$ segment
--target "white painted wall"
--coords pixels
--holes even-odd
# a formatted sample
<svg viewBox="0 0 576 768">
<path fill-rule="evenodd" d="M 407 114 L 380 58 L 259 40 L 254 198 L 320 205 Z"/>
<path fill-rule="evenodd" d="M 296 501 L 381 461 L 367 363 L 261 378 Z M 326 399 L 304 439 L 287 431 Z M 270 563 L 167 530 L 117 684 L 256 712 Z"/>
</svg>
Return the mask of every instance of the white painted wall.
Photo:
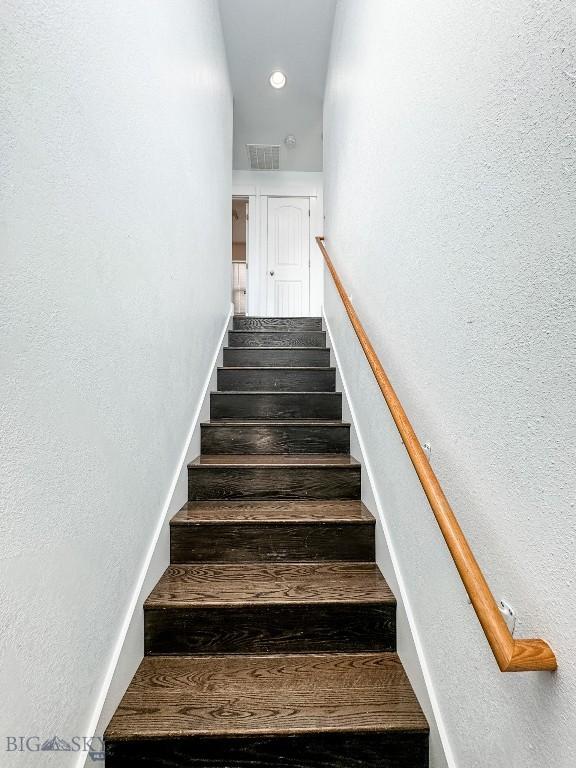
<svg viewBox="0 0 576 768">
<path fill-rule="evenodd" d="M 376 519 L 376 562 L 397 599 L 396 632 L 397 650 L 409 675 L 411 683 L 430 726 L 430 768 L 444 768 L 455 763 L 449 762 L 450 750 L 442 720 L 439 716 L 436 695 L 424 656 L 422 641 L 414 617 L 400 558 L 400 554 L 393 545 L 393 532 L 389 510 L 389 496 L 392 482 L 396 483 L 393 473 L 402 470 L 396 490 L 400 505 L 406 492 L 412 494 L 422 514 L 421 493 L 408 457 L 399 442 L 398 433 L 342 304 L 331 277 L 327 271 L 324 302 L 325 306 L 324 320 L 328 343 L 331 348 L 331 365 L 335 366 L 337 374 L 336 390 L 343 392 L 343 419 L 351 423 L 350 453 L 362 464 L 362 501 Z M 382 456 L 394 455 L 395 462 L 382 464 Z M 390 486 L 381 483 L 382 472 Z M 437 537 L 437 529 L 432 528 L 432 534 Z"/>
<path fill-rule="evenodd" d="M 0 147 L 2 192 L 0 314 L 3 336 L 1 400 L 3 489 L 0 535 L 2 597 L 0 601 L 0 730 L 3 752 L 7 734 L 68 737 L 90 733 L 130 617 L 145 565 L 179 474 L 191 427 L 229 309 L 232 106 L 217 5 L 209 0 L 129 0 L 79 4 L 68 0 L 5 0 L 0 11 Z M 24 754 L 12 758 L 13 766 L 48 765 L 51 756 Z M 70 765 L 79 755 L 58 753 L 57 765 Z"/>
<path fill-rule="evenodd" d="M 311 218 L 310 239 L 310 316 L 317 316 L 321 314 L 323 282 L 323 269 L 322 260 L 315 242 L 315 236 L 323 233 L 323 176 L 322 172 L 274 171 L 233 171 L 233 194 L 249 197 L 248 256 L 248 314 L 264 317 L 267 313 L 266 290 L 267 262 L 267 219 L 268 197 L 309 197 Z"/>
<path fill-rule="evenodd" d="M 391 552 L 419 659 L 402 654 L 413 680 L 426 679 L 448 763 L 463 768 L 507 767 L 520 768 L 571 768 L 576 747 L 576 657 L 574 472 L 576 437 L 573 409 L 576 328 L 574 295 L 576 175 L 574 165 L 576 50 L 574 9 L 559 0 L 537 3 L 489 1 L 438 4 L 429 0 L 391 4 L 373 0 L 343 0 L 338 4 L 325 103 L 325 205 L 327 246 L 371 338 L 423 442 L 432 443 L 432 462 L 497 598 L 507 598 L 519 614 L 517 636 L 540 636 L 550 642 L 558 657 L 558 673 L 500 674 L 403 448 L 347 324 L 338 298 L 327 281 L 325 307 L 381 502 Z"/>
</svg>

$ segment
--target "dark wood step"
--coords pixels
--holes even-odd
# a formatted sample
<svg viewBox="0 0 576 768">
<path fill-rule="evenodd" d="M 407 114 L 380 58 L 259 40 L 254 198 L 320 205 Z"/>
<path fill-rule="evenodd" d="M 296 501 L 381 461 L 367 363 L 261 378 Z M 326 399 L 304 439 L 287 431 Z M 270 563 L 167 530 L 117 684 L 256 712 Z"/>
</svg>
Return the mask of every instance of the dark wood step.
<svg viewBox="0 0 576 768">
<path fill-rule="evenodd" d="M 303 419 L 324 420 L 342 420 L 342 395 L 338 392 L 287 393 L 279 392 L 212 392 L 210 396 L 210 412 L 211 420 L 272 420 Z"/>
<path fill-rule="evenodd" d="M 396 731 L 382 732 L 362 731 L 346 732 L 325 730 L 321 732 L 290 735 L 263 734 L 255 736 L 229 737 L 225 735 L 184 738 L 178 736 L 137 740 L 106 740 L 106 768 L 280 768 L 391 768 L 428 768 L 429 735 L 421 731 L 400 732 Z M 183 705 L 184 712 L 190 708 Z"/>
<path fill-rule="evenodd" d="M 396 601 L 374 562 L 375 522 L 360 501 L 360 464 L 350 457 L 350 425 L 342 423 L 342 395 L 335 392 L 335 375 L 320 318 L 235 318 L 217 381 L 221 391 L 211 393 L 211 421 L 201 426 L 202 455 L 188 466 L 190 500 L 170 522 L 171 564 L 144 604 L 144 659 L 105 734 L 107 768 L 361 768 L 428 768 L 428 727 L 396 654 Z"/>
<path fill-rule="evenodd" d="M 315 453 L 319 454 L 334 453 L 350 453 L 350 425 L 339 421 L 296 421 L 220 421 L 201 424 L 201 454 L 292 454 Z"/>
<path fill-rule="evenodd" d="M 162 656 L 144 658 L 105 733 L 106 768 L 279 768 L 428 768 L 428 726 L 397 655 L 393 653 L 337 654 L 197 657 Z"/>
<path fill-rule="evenodd" d="M 322 318 L 318 317 L 266 317 L 244 316 L 234 316 L 233 321 L 233 330 L 283 330 L 290 331 L 313 330 L 322 330 Z"/>
<path fill-rule="evenodd" d="M 360 499 L 361 465 L 354 459 L 346 455 L 329 454 L 325 455 L 233 455 L 202 455 L 188 465 L 189 492 L 187 497 L 191 501 L 226 499 Z"/>
<path fill-rule="evenodd" d="M 335 391 L 335 369 L 314 367 L 304 368 L 291 367 L 287 368 L 271 367 L 256 367 L 252 368 L 242 367 L 232 368 L 217 368 L 217 387 L 219 391 L 299 391 L 310 392 L 315 391 L 322 392 Z"/>
<path fill-rule="evenodd" d="M 238 331 L 232 330 L 228 332 L 228 341 L 230 347 L 319 347 L 321 348 L 326 346 L 326 333 L 322 331 Z"/>
<path fill-rule="evenodd" d="M 220 562 L 265 562 L 348 561 L 366 562 L 374 560 L 374 519 L 360 501 L 344 502 L 189 502 L 173 518 L 170 525 L 171 563 Z"/>
<path fill-rule="evenodd" d="M 330 363 L 330 350 L 326 348 L 313 347 L 225 347 L 223 351 L 223 366 L 242 367 L 253 367 L 257 366 L 276 367 L 287 367 L 291 366 L 304 367 L 314 366 L 319 367 L 328 367 Z"/>
<path fill-rule="evenodd" d="M 313 652 L 386 651 L 395 650 L 395 600 L 375 563 L 257 563 L 223 564 L 173 565 L 169 567 L 145 603 L 145 654 L 201 654 Z"/>
</svg>

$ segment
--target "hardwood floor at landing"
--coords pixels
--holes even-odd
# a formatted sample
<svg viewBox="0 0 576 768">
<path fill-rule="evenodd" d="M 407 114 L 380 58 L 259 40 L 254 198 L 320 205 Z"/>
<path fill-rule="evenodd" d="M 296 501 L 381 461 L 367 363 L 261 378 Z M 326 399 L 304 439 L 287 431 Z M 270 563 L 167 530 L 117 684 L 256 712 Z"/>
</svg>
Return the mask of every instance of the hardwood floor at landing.
<svg viewBox="0 0 576 768">
<path fill-rule="evenodd" d="M 189 465 L 189 501 L 170 522 L 171 564 L 144 604 L 145 656 L 105 734 L 107 768 L 278 768 L 428 768 L 428 726 L 396 654 L 396 602 L 374 561 L 376 522 L 361 502 L 361 466 L 349 453 L 350 426 L 342 421 L 342 395 L 334 391 L 335 379 L 320 318 L 236 318 L 218 375 L 218 392 L 211 394 L 211 421 L 201 426 L 202 454 Z"/>
</svg>

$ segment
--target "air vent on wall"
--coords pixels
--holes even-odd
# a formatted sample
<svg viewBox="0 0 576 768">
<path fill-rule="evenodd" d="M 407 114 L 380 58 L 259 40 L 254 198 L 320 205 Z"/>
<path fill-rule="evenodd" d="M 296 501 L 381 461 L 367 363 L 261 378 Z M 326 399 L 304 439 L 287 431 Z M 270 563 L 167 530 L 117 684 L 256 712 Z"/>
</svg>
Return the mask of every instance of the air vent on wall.
<svg viewBox="0 0 576 768">
<path fill-rule="evenodd" d="M 256 144 L 246 144 L 250 161 L 250 167 L 254 170 L 279 170 L 279 157 L 280 145 Z"/>
</svg>

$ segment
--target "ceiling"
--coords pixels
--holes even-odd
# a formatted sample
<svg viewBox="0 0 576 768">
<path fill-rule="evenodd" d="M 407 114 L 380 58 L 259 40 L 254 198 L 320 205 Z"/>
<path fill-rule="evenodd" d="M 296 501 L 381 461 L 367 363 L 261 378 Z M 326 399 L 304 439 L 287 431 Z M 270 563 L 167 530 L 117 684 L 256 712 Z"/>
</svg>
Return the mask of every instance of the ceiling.
<svg viewBox="0 0 576 768">
<path fill-rule="evenodd" d="M 233 165 L 235 169 L 250 169 L 245 143 L 263 143 L 280 144 L 280 170 L 299 171 L 322 171 L 322 104 L 335 5 L 335 0 L 219 0 L 234 100 L 234 152 Z M 275 90 L 268 83 L 269 74 L 277 68 L 286 74 L 287 84 L 282 90 Z M 283 142 L 288 133 L 296 136 L 296 146 L 288 149 Z"/>
</svg>

